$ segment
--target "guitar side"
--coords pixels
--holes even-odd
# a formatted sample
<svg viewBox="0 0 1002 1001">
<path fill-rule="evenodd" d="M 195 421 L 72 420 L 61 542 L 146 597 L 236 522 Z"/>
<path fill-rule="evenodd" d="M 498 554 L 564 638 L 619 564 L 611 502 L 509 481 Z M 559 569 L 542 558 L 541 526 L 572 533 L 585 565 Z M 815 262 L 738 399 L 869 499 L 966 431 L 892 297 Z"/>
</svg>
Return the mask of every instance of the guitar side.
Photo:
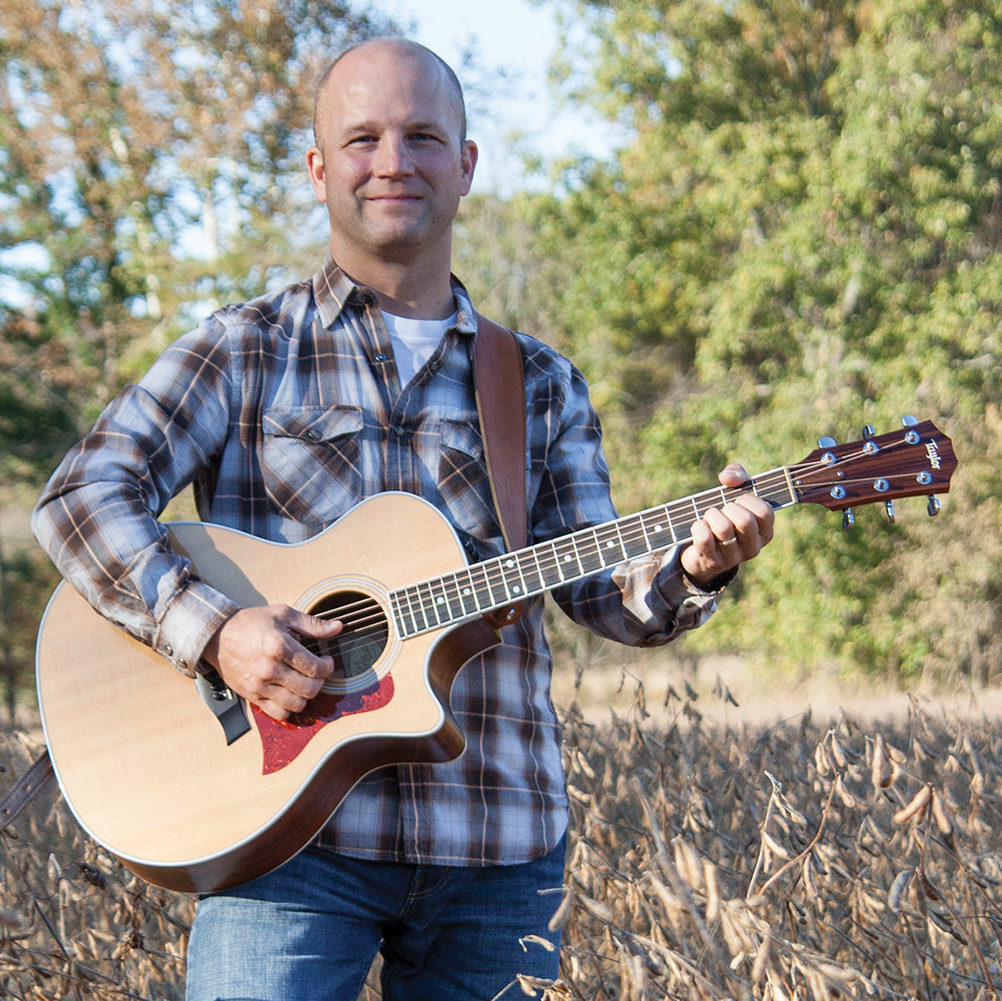
<svg viewBox="0 0 1002 1001">
<path fill-rule="evenodd" d="M 46 610 L 38 640 L 37 683 L 45 736 L 61 788 L 74 815 L 91 836 L 144 878 L 171 889 L 204 892 L 236 885 L 280 865 L 307 844 L 359 778 L 383 764 L 449 760 L 462 752 L 464 741 L 448 710 L 449 691 L 460 666 L 499 639 L 480 619 L 402 640 L 391 627 L 384 650 L 373 667 L 384 695 L 333 717 L 304 738 L 291 724 L 281 726 L 247 711 L 251 729 L 228 746 L 220 724 L 196 693 L 194 685 L 146 647 L 106 621 L 66 583 L 58 588 Z M 320 535 L 298 545 L 272 544 L 233 530 L 197 524 L 172 526 L 175 546 L 190 556 L 199 576 L 243 605 L 285 603 L 309 611 L 320 595 L 347 588 L 379 599 L 399 585 L 465 565 L 462 549 L 451 527 L 435 508 L 412 495 L 389 493 L 365 501 Z M 265 772 L 265 745 L 288 739 L 296 752 L 280 754 L 280 766 Z"/>
</svg>

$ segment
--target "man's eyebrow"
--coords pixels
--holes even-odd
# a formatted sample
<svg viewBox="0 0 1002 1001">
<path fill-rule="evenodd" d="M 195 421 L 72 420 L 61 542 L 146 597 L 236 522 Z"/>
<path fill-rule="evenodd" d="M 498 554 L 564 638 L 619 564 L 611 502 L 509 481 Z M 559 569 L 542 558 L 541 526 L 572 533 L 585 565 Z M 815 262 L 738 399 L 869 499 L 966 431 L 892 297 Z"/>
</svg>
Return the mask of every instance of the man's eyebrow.
<svg viewBox="0 0 1002 1001">
<path fill-rule="evenodd" d="M 383 126 L 376 122 L 370 121 L 359 121 L 344 125 L 338 132 L 342 135 L 354 135 L 368 133 L 377 133 L 381 131 Z M 421 131 L 448 132 L 448 126 L 443 122 L 432 120 L 419 119 L 405 122 L 404 129 L 409 132 Z"/>
</svg>

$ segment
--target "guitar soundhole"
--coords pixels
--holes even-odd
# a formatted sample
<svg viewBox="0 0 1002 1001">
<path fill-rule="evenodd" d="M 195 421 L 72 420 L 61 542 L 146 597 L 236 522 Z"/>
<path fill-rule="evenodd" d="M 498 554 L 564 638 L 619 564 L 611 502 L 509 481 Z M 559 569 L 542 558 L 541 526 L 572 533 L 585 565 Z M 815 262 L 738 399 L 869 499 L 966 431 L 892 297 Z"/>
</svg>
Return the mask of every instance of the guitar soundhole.
<svg viewBox="0 0 1002 1001">
<path fill-rule="evenodd" d="M 341 634 L 329 640 L 312 640 L 306 645 L 321 656 L 332 656 L 335 663 L 334 671 L 327 684 L 339 691 L 351 690 L 359 686 L 360 682 L 368 683 L 376 679 L 372 669 L 384 651 L 388 640 L 388 626 L 386 617 L 381 606 L 372 596 L 359 591 L 342 591 L 323 598 L 306 610 L 311 614 L 322 618 L 339 620 L 344 625 Z"/>
</svg>

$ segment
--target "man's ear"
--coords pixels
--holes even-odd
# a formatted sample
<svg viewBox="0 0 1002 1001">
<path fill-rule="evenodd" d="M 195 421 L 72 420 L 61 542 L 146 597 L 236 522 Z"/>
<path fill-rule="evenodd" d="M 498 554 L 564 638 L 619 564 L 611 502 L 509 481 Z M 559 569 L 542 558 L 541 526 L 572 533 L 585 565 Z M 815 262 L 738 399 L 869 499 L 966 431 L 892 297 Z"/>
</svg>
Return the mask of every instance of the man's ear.
<svg viewBox="0 0 1002 1001">
<path fill-rule="evenodd" d="M 311 146 L 306 154 L 306 165 L 315 195 L 320 203 L 326 203 L 325 168 L 322 154 L 318 146 Z"/>
<path fill-rule="evenodd" d="M 462 154 L 462 168 L 464 181 L 461 191 L 462 196 L 467 195 L 471 188 L 475 169 L 478 158 L 478 148 L 473 140 L 466 140 L 463 145 Z"/>
</svg>

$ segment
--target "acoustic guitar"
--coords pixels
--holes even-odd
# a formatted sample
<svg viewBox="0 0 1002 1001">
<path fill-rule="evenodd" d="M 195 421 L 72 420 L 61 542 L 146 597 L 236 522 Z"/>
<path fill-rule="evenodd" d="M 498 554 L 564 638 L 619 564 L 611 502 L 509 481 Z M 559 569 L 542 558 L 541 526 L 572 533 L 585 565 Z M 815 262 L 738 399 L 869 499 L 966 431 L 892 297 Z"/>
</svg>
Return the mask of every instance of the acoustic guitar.
<svg viewBox="0 0 1002 1001">
<path fill-rule="evenodd" d="M 502 640 L 483 616 L 632 558 L 686 543 L 695 520 L 748 489 L 779 509 L 810 502 L 836 510 L 877 502 L 927 493 L 933 514 L 956 466 L 951 441 L 932 424 L 908 420 L 903 430 L 840 445 L 826 438 L 803 461 L 755 476 L 742 489 L 717 488 L 471 565 L 454 531 L 437 509 L 409 493 L 383 493 L 364 501 L 319 535 L 301 544 L 275 544 L 226 528 L 194 522 L 169 525 L 173 547 L 192 561 L 196 574 L 243 606 L 279 603 L 343 621 L 344 631 L 321 651 L 334 657 L 338 668 L 317 697 L 298 715 L 281 724 L 234 696 L 215 675 L 193 681 L 170 669 L 158 655 L 102 618 L 71 586 L 61 584 L 47 605 L 36 648 L 38 693 L 47 745 L 64 797 L 83 828 L 127 867 L 152 882 L 174 890 L 205 892 L 236 885 L 277 867 L 307 845 L 360 777 L 381 765 L 449 760 L 461 754 L 465 742 L 449 710 L 450 687 L 459 669 L 470 658 Z"/>
</svg>

